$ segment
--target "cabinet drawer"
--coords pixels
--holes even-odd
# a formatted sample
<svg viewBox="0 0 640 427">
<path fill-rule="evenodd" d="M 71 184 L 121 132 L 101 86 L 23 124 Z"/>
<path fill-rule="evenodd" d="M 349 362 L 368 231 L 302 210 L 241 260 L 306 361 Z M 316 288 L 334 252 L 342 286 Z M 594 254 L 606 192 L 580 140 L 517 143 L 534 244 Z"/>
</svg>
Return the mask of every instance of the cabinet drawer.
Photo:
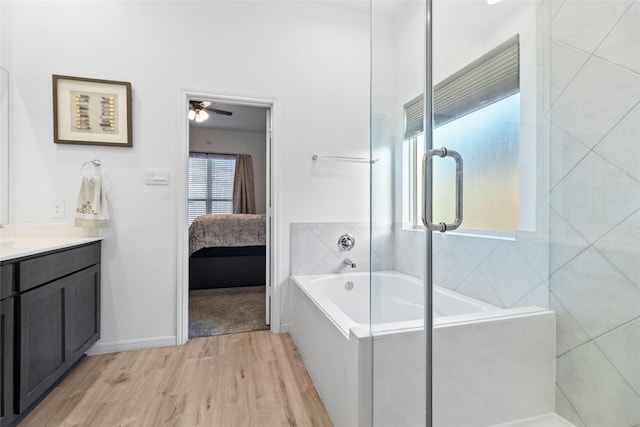
<svg viewBox="0 0 640 427">
<path fill-rule="evenodd" d="M 100 262 L 100 243 L 98 242 L 86 246 L 78 247 L 23 261 L 20 264 L 19 291 L 22 292 L 35 287 L 59 278 Z"/>
<path fill-rule="evenodd" d="M 0 299 L 3 299 L 9 296 L 13 293 L 13 264 L 7 264 L 9 265 L 4 265 L 0 267 Z"/>
</svg>

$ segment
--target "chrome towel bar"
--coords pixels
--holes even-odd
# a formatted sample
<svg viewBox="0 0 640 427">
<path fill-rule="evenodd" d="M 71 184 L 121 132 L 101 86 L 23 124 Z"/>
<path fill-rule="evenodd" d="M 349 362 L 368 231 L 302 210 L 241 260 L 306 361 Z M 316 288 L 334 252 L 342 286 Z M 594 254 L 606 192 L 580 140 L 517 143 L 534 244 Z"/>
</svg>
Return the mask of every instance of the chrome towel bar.
<svg viewBox="0 0 640 427">
<path fill-rule="evenodd" d="M 314 154 L 312 157 L 312 160 L 326 160 L 347 161 L 356 162 L 375 163 L 379 161 L 379 158 L 373 159 L 357 157 L 335 156 L 330 156 L 318 155 Z"/>
</svg>

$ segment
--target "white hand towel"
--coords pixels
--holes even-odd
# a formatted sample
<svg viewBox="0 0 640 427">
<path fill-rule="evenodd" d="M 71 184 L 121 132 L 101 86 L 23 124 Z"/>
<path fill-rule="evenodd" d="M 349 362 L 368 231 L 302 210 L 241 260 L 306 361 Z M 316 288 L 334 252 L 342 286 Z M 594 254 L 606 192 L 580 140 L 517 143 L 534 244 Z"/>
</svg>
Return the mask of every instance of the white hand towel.
<svg viewBox="0 0 640 427">
<path fill-rule="evenodd" d="M 103 183 L 103 177 L 99 176 L 85 177 L 83 175 L 79 193 L 74 224 L 76 227 L 93 228 L 105 228 L 110 226 L 110 219 L 108 209 L 108 204 L 106 192 Z"/>
</svg>

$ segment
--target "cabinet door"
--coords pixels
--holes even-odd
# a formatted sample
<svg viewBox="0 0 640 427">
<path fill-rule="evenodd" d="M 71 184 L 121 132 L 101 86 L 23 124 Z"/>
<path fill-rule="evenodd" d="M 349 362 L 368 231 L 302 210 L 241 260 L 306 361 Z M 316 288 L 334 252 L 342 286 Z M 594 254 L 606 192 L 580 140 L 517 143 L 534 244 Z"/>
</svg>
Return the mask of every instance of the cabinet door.
<svg viewBox="0 0 640 427">
<path fill-rule="evenodd" d="M 14 290 L 14 276 L 13 272 L 14 266 L 13 264 L 8 264 L 0 266 L 0 299 L 4 299 L 8 297 L 13 294 Z"/>
<path fill-rule="evenodd" d="M 69 358 L 68 347 L 64 344 L 69 341 L 65 325 L 68 309 L 66 289 L 72 277 L 66 277 L 20 295 L 20 365 L 19 408 L 21 413 L 39 399 L 67 370 Z"/>
<path fill-rule="evenodd" d="M 14 298 L 9 298 L 1 302 L 0 319 L 0 330 L 2 347 L 1 358 L 1 373 L 2 385 L 1 389 L 2 396 L 0 400 L 0 425 L 9 425 L 15 417 L 13 393 L 13 372 L 14 366 L 13 362 L 14 342 Z"/>
<path fill-rule="evenodd" d="M 99 339 L 100 329 L 100 264 L 88 268 L 83 270 L 72 275 L 67 290 L 69 305 L 69 312 L 67 322 L 67 326 L 69 333 L 69 342 L 71 358 L 72 363 L 80 359 L 87 350 Z"/>
</svg>

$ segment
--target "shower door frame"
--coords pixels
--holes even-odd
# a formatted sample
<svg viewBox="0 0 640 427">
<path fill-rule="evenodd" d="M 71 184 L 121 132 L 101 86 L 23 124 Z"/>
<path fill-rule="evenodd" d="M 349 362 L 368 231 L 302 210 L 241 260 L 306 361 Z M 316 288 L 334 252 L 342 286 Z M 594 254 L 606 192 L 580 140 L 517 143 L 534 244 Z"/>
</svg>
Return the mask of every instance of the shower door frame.
<svg viewBox="0 0 640 427">
<path fill-rule="evenodd" d="M 424 299 L 425 360 L 425 426 L 433 427 L 433 297 L 433 231 L 425 226 L 424 242 L 425 246 Z M 433 16 L 433 0 L 426 0 L 425 29 L 425 63 L 424 116 L 424 124 L 423 122 L 425 153 L 433 148 Z M 432 204 L 425 200 L 425 205 L 424 217 L 428 219 L 432 218 Z M 428 176 L 429 181 L 432 182 L 432 176 Z"/>
</svg>

